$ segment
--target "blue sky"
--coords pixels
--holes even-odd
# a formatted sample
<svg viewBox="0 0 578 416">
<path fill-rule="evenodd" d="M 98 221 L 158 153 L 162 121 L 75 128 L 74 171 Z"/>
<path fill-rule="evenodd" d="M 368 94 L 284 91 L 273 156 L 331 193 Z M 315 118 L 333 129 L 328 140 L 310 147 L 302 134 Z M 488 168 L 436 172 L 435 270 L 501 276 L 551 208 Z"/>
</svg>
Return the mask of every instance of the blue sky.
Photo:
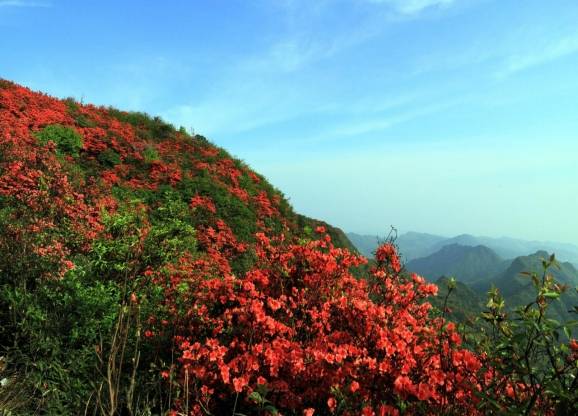
<svg viewBox="0 0 578 416">
<path fill-rule="evenodd" d="M 298 211 L 352 231 L 382 235 L 394 224 L 401 232 L 412 230 L 450 235 L 465 233 L 578 243 L 578 3 L 574 0 L 272 0 L 126 1 L 0 0 L 0 76 L 59 97 L 73 96 L 84 101 L 159 115 L 176 125 L 193 129 L 247 162 L 286 194 Z"/>
</svg>

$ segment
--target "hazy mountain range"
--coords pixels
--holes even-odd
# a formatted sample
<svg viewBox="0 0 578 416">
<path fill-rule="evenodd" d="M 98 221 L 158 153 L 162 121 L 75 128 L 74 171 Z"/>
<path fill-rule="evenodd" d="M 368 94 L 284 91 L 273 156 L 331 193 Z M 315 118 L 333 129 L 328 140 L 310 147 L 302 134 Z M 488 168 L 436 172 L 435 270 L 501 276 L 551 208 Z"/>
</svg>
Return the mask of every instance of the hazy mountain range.
<svg viewBox="0 0 578 416">
<path fill-rule="evenodd" d="M 451 238 L 425 233 L 409 232 L 399 236 L 395 241 L 405 261 L 410 261 L 414 259 L 425 257 L 438 251 L 443 247 L 454 244 L 465 246 L 477 246 L 482 245 L 491 249 L 498 255 L 504 259 L 509 259 L 530 254 L 542 250 L 555 253 L 557 259 L 578 264 L 578 246 L 573 244 L 545 241 L 531 241 L 507 237 L 496 238 L 463 234 Z M 365 255 L 371 257 L 373 252 L 377 247 L 380 237 L 375 235 L 364 235 L 353 233 L 347 233 L 348 239 Z"/>
<path fill-rule="evenodd" d="M 406 264 L 406 268 L 411 271 L 432 279 L 435 279 L 441 276 L 453 276 L 458 277 L 460 281 L 470 284 L 487 281 L 490 278 L 507 269 L 511 261 L 505 260 L 488 247 L 480 245 L 474 247 L 455 244 L 451 244 L 443 247 L 438 251 L 426 257 L 411 260 Z"/>
<path fill-rule="evenodd" d="M 413 260 L 406 264 L 406 269 L 410 272 L 415 272 L 438 284 L 443 289 L 446 285 L 444 279 L 449 276 L 455 277 L 461 286 L 457 287 L 453 297 L 452 302 L 457 310 L 454 316 L 459 319 L 460 315 L 477 314 L 480 310 L 480 299 L 485 299 L 487 292 L 492 285 L 498 288 L 505 299 L 508 306 L 512 307 L 529 304 L 535 297 L 536 293 L 530 278 L 521 272 L 534 272 L 540 277 L 543 271 L 542 260 L 548 259 L 550 255 L 547 251 L 538 251 L 530 255 L 517 257 L 512 260 L 504 260 L 486 246 L 467 247 L 454 244 L 449 246 L 445 246 L 437 252 L 427 257 Z M 570 262 L 560 262 L 557 267 L 552 267 L 547 271 L 559 282 L 568 286 L 568 290 L 561 296 L 560 300 L 552 303 L 551 316 L 562 320 L 575 319 L 567 312 L 578 305 L 578 293 L 575 289 L 578 284 L 578 270 Z M 433 304 L 438 305 L 444 293 L 442 289 L 439 299 Z"/>
</svg>

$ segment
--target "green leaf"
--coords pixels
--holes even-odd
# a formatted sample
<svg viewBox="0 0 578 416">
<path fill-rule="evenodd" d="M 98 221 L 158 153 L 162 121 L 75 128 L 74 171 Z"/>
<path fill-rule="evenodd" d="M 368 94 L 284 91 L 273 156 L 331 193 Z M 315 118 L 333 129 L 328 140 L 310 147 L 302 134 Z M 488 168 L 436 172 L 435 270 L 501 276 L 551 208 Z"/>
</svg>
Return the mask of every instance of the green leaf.
<svg viewBox="0 0 578 416">
<path fill-rule="evenodd" d="M 264 402 L 264 400 L 260 393 L 256 392 L 258 391 L 254 391 L 249 395 L 249 399 L 251 400 L 257 404 L 263 404 Z"/>
<path fill-rule="evenodd" d="M 558 327 L 560 326 L 560 322 L 554 319 L 546 319 L 547 323 L 548 323 L 554 327 Z"/>
<path fill-rule="evenodd" d="M 265 405 L 265 410 L 271 414 L 274 415 L 279 415 L 279 411 L 273 406 L 271 405 L 267 405 L 266 407 Z"/>
</svg>

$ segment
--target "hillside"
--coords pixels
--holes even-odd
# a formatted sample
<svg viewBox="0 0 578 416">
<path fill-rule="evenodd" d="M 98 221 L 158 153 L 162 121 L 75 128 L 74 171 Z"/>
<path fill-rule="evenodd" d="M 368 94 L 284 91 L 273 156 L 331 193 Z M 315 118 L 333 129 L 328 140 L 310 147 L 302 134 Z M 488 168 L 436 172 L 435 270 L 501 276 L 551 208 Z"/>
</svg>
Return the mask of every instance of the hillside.
<svg viewBox="0 0 578 416">
<path fill-rule="evenodd" d="M 345 234 L 347 237 L 360 253 L 369 258 L 371 258 L 379 244 L 380 237 L 376 236 L 370 236 L 349 232 Z"/>
<path fill-rule="evenodd" d="M 446 237 L 424 233 L 408 232 L 399 236 L 396 240 L 396 244 L 398 245 L 400 252 L 406 261 L 426 256 L 432 253 L 432 247 L 446 239 Z"/>
<path fill-rule="evenodd" d="M 48 187 L 46 191 L 66 204 L 57 214 L 54 209 L 44 213 L 56 216 L 77 214 L 80 218 L 71 219 L 79 226 L 97 231 L 104 225 L 98 218 L 102 211 L 113 212 L 131 201 L 139 201 L 161 212 L 170 208 L 193 212 L 185 221 L 197 231 L 214 228 L 222 221 L 240 242 L 252 242 L 257 231 L 275 234 L 280 232 L 301 235 L 305 226 L 314 228 L 322 222 L 296 214 L 280 192 L 245 164 L 199 135 L 189 136 L 183 128 L 179 130 L 159 119 L 139 113 L 129 113 L 110 108 L 80 105 L 72 100 L 57 100 L 4 81 L 0 82 L 0 112 L 1 162 L 4 169 L 0 191 L 2 208 L 34 205 L 30 198 L 39 198 L 32 188 L 40 176 Z M 337 246 L 352 247 L 343 232 L 324 223 Z M 62 242 L 64 251 L 74 250 L 66 242 Z"/>
<path fill-rule="evenodd" d="M 508 262 L 506 262 L 490 249 L 484 246 L 465 246 L 457 244 L 452 244 L 443 247 L 438 251 L 426 257 L 409 261 L 405 266 L 409 271 L 418 273 L 431 280 L 435 280 L 442 276 L 453 276 L 458 280 L 465 283 L 472 283 L 478 281 L 486 281 L 492 278 L 499 272 L 503 270 L 508 266 Z"/>
<path fill-rule="evenodd" d="M 322 222 L 295 213 L 281 192 L 274 188 L 265 178 L 200 135 L 193 136 L 154 117 L 49 97 L 0 79 L 0 323 L 0 353 L 11 377 L 22 381 L 11 385 L 14 390 L 0 389 L 0 413 L 9 408 L 3 403 L 21 391 L 23 398 L 16 405 L 27 409 L 42 408 L 45 414 L 81 414 L 89 397 L 116 408 L 130 405 L 124 389 L 122 399 L 105 399 L 107 377 L 120 377 L 117 382 L 128 389 L 128 375 L 115 366 L 133 366 L 139 353 L 145 367 L 136 373 L 144 394 L 154 394 L 147 375 L 156 366 L 155 375 L 168 369 L 190 327 L 178 327 L 188 313 L 184 302 L 193 278 L 224 280 L 246 274 L 259 263 L 260 245 L 270 238 L 278 244 L 307 243 L 326 235 L 320 245 L 336 250 L 340 247 L 354 249 L 342 231 Z M 141 350 L 139 334 L 154 340 Z M 174 341 L 164 330 L 169 321 L 175 337 Z M 169 402 L 150 404 L 167 410 Z M 128 350 L 117 356 L 122 341 Z M 349 266 L 357 265 L 359 260 L 347 260 Z"/>
</svg>

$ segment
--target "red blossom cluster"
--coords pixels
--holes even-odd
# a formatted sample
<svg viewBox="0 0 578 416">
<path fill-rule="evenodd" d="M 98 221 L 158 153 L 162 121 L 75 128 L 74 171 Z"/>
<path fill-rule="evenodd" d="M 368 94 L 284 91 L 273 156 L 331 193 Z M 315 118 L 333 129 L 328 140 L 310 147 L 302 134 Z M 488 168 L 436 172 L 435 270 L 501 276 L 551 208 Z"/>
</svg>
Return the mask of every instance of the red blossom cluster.
<svg viewBox="0 0 578 416">
<path fill-rule="evenodd" d="M 89 249 L 91 241 L 102 231 L 99 208 L 87 201 L 87 195 L 79 191 L 77 184 L 71 183 L 65 170 L 52 152 L 47 152 L 43 149 L 30 149 L 7 142 L 0 142 L 1 155 L 0 166 L 0 197 L 13 208 L 8 214 L 10 219 L 3 230 L 3 237 L 23 250 L 30 250 L 48 263 L 57 265 L 49 274 L 48 270 L 46 277 L 60 277 L 74 265 L 67 258 L 73 251 L 84 252 Z"/>
<path fill-rule="evenodd" d="M 258 211 L 261 217 L 270 217 L 276 214 L 278 215 L 278 211 L 274 207 L 264 191 L 262 191 L 256 196 L 254 198 L 258 208 Z"/>
<path fill-rule="evenodd" d="M 476 376 L 482 364 L 473 353 L 460 347 L 461 340 L 454 325 L 429 318 L 430 305 L 423 300 L 437 292 L 437 287 L 414 275 L 409 279 L 395 271 L 398 258 L 393 246 L 382 246 L 379 251 L 387 254 L 364 280 L 352 276 L 350 269 L 365 264 L 365 259 L 333 246 L 328 238 L 298 244 L 258 234 L 255 249 L 258 259 L 254 267 L 242 277 L 234 276 L 219 254 L 223 244 L 217 237 L 203 243 L 216 245 L 206 261 L 183 260 L 167 275 L 157 274 L 155 284 L 164 284 L 167 309 L 176 314 L 170 321 L 179 322 L 174 339 L 181 353 L 178 368 L 172 369 L 183 389 L 191 393 L 186 403 L 192 403 L 192 414 L 203 414 L 203 409 L 219 414 L 230 410 L 235 400 L 240 413 L 251 412 L 253 392 L 260 392 L 281 411 L 295 412 L 305 408 L 305 414 L 327 414 L 339 410 L 340 414 L 397 415 L 402 405 L 416 412 L 425 409 L 449 410 L 475 413 L 475 394 L 481 387 Z M 184 285 L 189 289 L 184 294 L 177 289 Z M 170 307 L 177 304 L 187 305 L 185 309 Z"/>
<path fill-rule="evenodd" d="M 191 208 L 196 208 L 200 207 L 203 208 L 213 214 L 216 214 L 216 208 L 211 198 L 209 197 L 197 195 L 191 199 L 191 203 L 190 204 Z"/>
</svg>

